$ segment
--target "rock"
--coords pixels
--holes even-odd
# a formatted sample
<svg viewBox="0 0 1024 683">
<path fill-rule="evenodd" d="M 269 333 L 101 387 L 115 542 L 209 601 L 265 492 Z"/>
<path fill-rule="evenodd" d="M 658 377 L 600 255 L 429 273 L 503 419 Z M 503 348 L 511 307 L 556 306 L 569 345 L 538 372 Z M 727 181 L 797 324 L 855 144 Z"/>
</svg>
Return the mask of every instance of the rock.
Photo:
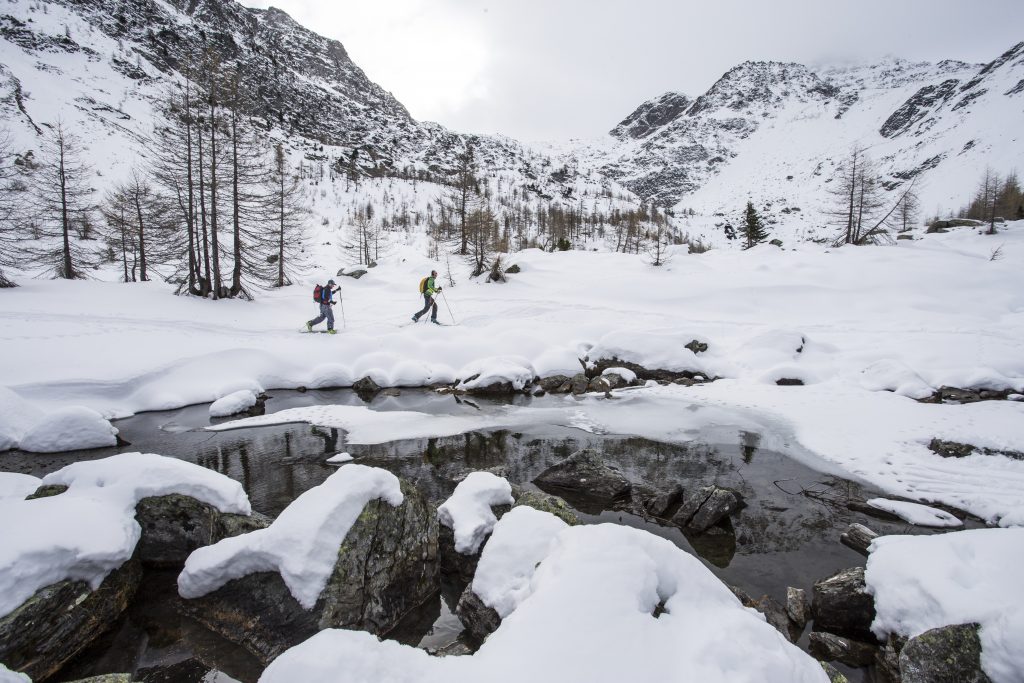
<svg viewBox="0 0 1024 683">
<path fill-rule="evenodd" d="M 583 496 L 608 501 L 624 496 L 629 492 L 631 485 L 619 470 L 606 464 L 598 453 L 592 449 L 586 449 L 574 453 L 561 462 L 548 468 L 534 479 L 534 483 L 543 488 L 552 488 L 570 491 Z"/>
<path fill-rule="evenodd" d="M 521 267 L 516 264 L 514 264 L 505 269 L 505 274 L 517 274 L 521 272 Z"/>
<path fill-rule="evenodd" d="M 943 457 L 950 458 L 962 458 L 970 455 L 977 449 L 973 445 L 944 440 L 933 438 L 929 444 L 928 448 L 933 452 Z"/>
<path fill-rule="evenodd" d="M 982 399 L 978 392 L 968 389 L 962 389 L 954 387 L 943 386 L 937 391 L 942 401 L 946 402 L 961 403 L 959 404 L 978 402 Z"/>
<path fill-rule="evenodd" d="M 555 375 L 549 377 L 543 378 L 539 381 L 539 385 L 545 392 L 552 393 L 560 393 L 562 387 L 571 382 L 570 378 L 564 375 Z"/>
<path fill-rule="evenodd" d="M 914 240 L 913 236 L 909 234 L 898 234 L 896 237 L 897 240 Z"/>
<path fill-rule="evenodd" d="M 679 378 L 694 379 L 703 373 L 688 371 L 676 371 L 660 369 L 649 369 L 636 363 L 621 360 L 617 358 L 602 358 L 589 363 L 588 373 L 592 376 L 601 375 L 607 369 L 619 367 L 628 369 L 635 373 L 639 380 L 655 380 L 661 382 L 671 382 Z"/>
<path fill-rule="evenodd" d="M 874 662 L 878 648 L 873 645 L 837 636 L 828 632 L 815 631 L 810 634 L 809 650 L 814 657 L 828 661 L 837 661 L 854 668 L 860 668 L 869 666 Z"/>
<path fill-rule="evenodd" d="M 181 567 L 189 555 L 198 548 L 218 542 L 224 538 L 268 526 L 270 519 L 258 514 L 251 518 L 242 515 L 224 514 L 212 506 L 185 495 L 174 494 L 165 496 L 143 498 L 136 507 L 136 519 L 143 531 L 137 547 L 138 558 L 145 566 L 160 567 Z"/>
<path fill-rule="evenodd" d="M 441 573 L 463 584 L 469 583 L 473 579 L 481 554 L 486 543 L 486 538 L 481 544 L 476 553 L 468 554 L 461 553 L 456 550 L 453 530 L 443 524 L 438 525 L 438 552 L 439 564 Z M 513 506 L 505 505 L 498 505 L 491 508 L 496 517 L 500 519 Z"/>
<path fill-rule="evenodd" d="M 776 238 L 769 241 L 769 244 L 780 248 L 784 245 L 783 244 L 782 240 Z"/>
<path fill-rule="evenodd" d="M 893 522 L 899 522 L 903 521 L 901 517 L 891 512 L 869 505 L 864 501 L 852 499 L 847 501 L 846 506 L 849 510 L 861 513 L 881 520 Z"/>
<path fill-rule="evenodd" d="M 428 649 L 428 653 L 434 656 L 440 657 L 455 656 L 462 656 L 471 655 L 474 651 L 471 646 L 460 639 L 458 639 L 452 643 L 438 649 Z"/>
<path fill-rule="evenodd" d="M 743 502 L 742 495 L 737 491 L 715 485 L 702 487 L 688 496 L 673 517 L 672 522 L 689 530 L 697 533 L 701 533 L 718 523 L 723 519 L 740 508 Z"/>
<path fill-rule="evenodd" d="M 510 381 L 497 381 L 484 386 L 475 386 L 465 390 L 466 393 L 479 396 L 505 396 L 517 393 L 516 389 Z M 466 379 L 467 382 L 478 378 L 478 376 Z"/>
<path fill-rule="evenodd" d="M 127 607 L 137 591 L 142 575 L 141 563 L 135 557 L 107 576 L 95 592 L 83 581 L 65 580 L 43 588 L 11 613 L 0 619 L 0 661 L 12 670 L 24 672 L 34 680 L 42 680 L 51 676 L 114 624 Z"/>
<path fill-rule="evenodd" d="M 185 681 L 194 681 L 201 682 L 209 680 L 218 680 L 217 675 L 209 676 L 212 669 L 197 659 L 191 658 L 166 666 L 155 666 L 138 669 L 137 675 L 140 683 L 177 683 Z"/>
<path fill-rule="evenodd" d="M 786 612 L 791 621 L 801 629 L 805 627 L 810 617 L 810 611 L 805 590 L 792 587 L 787 587 L 787 591 Z"/>
<path fill-rule="evenodd" d="M 647 513 L 654 517 L 661 518 L 665 518 L 672 507 L 679 503 L 683 495 L 683 487 L 677 483 L 666 491 L 658 493 L 644 502 L 644 507 Z"/>
<path fill-rule="evenodd" d="M 570 387 L 571 393 L 577 395 L 585 393 L 589 387 L 589 380 L 586 374 L 582 373 L 577 373 L 570 381 L 571 386 Z"/>
<path fill-rule="evenodd" d="M 116 674 L 107 674 L 95 676 L 83 679 L 78 679 L 70 683 L 132 683 L 133 678 L 132 674 L 124 673 L 118 673 Z M 145 683 L 150 683 L 144 679 L 143 679 Z"/>
<path fill-rule="evenodd" d="M 819 662 L 829 679 L 829 683 L 849 683 L 848 678 L 841 673 L 832 665 L 826 662 Z"/>
<path fill-rule="evenodd" d="M 877 640 L 869 628 L 875 617 L 873 598 L 866 590 L 864 567 L 854 567 L 839 572 L 815 583 L 813 589 L 812 612 L 815 630 L 824 631 L 866 642 L 873 643 Z"/>
<path fill-rule="evenodd" d="M 695 339 L 684 346 L 695 354 L 706 352 L 708 349 L 708 345 Z"/>
<path fill-rule="evenodd" d="M 456 608 L 456 613 L 465 628 L 470 639 L 477 644 L 482 644 L 490 634 L 497 630 L 501 623 L 501 618 L 495 610 L 485 605 L 482 601 L 472 590 L 472 585 L 468 585 L 462 594 Z"/>
<path fill-rule="evenodd" d="M 776 381 L 776 385 L 781 386 L 803 386 L 804 384 L 803 380 L 795 378 L 781 378 Z"/>
<path fill-rule="evenodd" d="M 541 511 L 551 513 L 571 526 L 580 525 L 580 520 L 565 500 L 557 496 L 535 491 L 526 491 L 515 496 L 515 503 L 512 507 L 528 506 Z"/>
<path fill-rule="evenodd" d="M 867 527 L 857 523 L 851 523 L 847 531 L 840 535 L 840 541 L 845 545 L 865 556 L 869 554 L 868 549 L 872 541 L 879 535 Z"/>
<path fill-rule="evenodd" d="M 891 635 L 888 640 L 877 652 L 874 663 L 876 671 L 882 681 L 900 682 L 899 659 L 899 652 L 905 644 L 905 638 L 897 636 Z"/>
<path fill-rule="evenodd" d="M 350 271 L 345 271 L 343 269 L 338 272 L 338 276 L 352 277 L 350 278 L 358 279 L 365 275 L 368 271 L 365 269 L 357 269 Z"/>
<path fill-rule="evenodd" d="M 754 609 L 762 613 L 765 617 L 767 622 L 773 626 L 791 642 L 796 642 L 802 631 L 802 627 L 798 629 L 795 625 L 791 623 L 786 610 L 780 603 L 768 595 L 764 595 L 753 604 Z"/>
<path fill-rule="evenodd" d="M 367 376 L 358 380 L 353 384 L 353 388 L 364 400 L 367 396 L 371 397 L 379 392 L 381 388 L 373 379 Z"/>
<path fill-rule="evenodd" d="M 609 381 L 603 376 L 599 376 L 592 379 L 587 387 L 589 392 L 605 393 L 609 392 L 612 388 Z"/>
<path fill-rule="evenodd" d="M 438 587 L 438 524 L 436 511 L 416 488 L 403 481 L 401 485 L 404 501 L 397 509 L 383 500 L 373 500 L 366 505 L 339 548 L 336 564 L 324 590 L 311 610 L 306 610 L 294 599 L 278 572 L 261 572 L 234 579 L 208 595 L 183 602 L 184 609 L 207 627 L 248 650 L 266 664 L 286 649 L 327 628 L 357 629 L 380 635 L 387 633 L 408 613 L 436 594 Z"/>
<path fill-rule="evenodd" d="M 909 640 L 903 648 L 899 657 L 899 667 L 903 683 L 990 683 L 990 678 L 982 671 L 980 660 L 982 648 L 978 634 L 979 624 L 963 624 L 932 629 Z"/>
<path fill-rule="evenodd" d="M 41 486 L 32 494 L 26 497 L 26 500 L 30 500 L 44 498 L 59 495 L 67 491 L 68 487 L 65 485 L 58 484 L 54 485 L 45 485 Z"/>
<path fill-rule="evenodd" d="M 608 385 L 609 389 L 616 389 L 629 385 L 629 381 L 618 373 L 612 372 L 606 372 L 601 375 L 601 377 Z"/>
</svg>

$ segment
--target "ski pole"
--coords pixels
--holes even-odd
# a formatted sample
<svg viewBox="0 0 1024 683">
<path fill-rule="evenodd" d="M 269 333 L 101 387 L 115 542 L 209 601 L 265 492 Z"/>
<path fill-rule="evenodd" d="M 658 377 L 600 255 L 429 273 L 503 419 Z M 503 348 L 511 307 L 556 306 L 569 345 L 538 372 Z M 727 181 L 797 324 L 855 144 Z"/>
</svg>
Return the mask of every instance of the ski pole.
<svg viewBox="0 0 1024 683">
<path fill-rule="evenodd" d="M 449 313 L 453 321 L 453 324 L 457 324 L 451 309 L 444 294 L 442 289 L 441 294 L 442 298 L 445 303 L 446 307 L 449 311 Z"/>
<path fill-rule="evenodd" d="M 339 299 L 339 304 L 341 308 L 341 312 L 343 321 L 343 329 L 347 329 L 347 324 L 345 316 L 345 312 L 344 308 L 343 299 Z"/>
</svg>

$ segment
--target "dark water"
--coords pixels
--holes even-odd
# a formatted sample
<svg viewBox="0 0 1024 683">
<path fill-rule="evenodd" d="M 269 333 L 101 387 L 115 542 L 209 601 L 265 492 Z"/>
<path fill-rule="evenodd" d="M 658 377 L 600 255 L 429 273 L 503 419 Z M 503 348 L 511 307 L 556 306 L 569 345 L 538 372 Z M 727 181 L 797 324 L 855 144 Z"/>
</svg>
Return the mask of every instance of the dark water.
<svg viewBox="0 0 1024 683">
<path fill-rule="evenodd" d="M 862 522 L 881 533 L 927 533 L 922 528 L 870 518 L 846 509 L 845 500 L 870 498 L 878 493 L 856 483 L 824 475 L 781 454 L 759 448 L 760 435 L 737 431 L 729 440 L 717 429 L 714 441 L 672 445 L 633 437 L 597 435 L 566 427 L 534 425 L 517 430 L 478 431 L 452 437 L 406 440 L 367 446 L 347 444 L 344 431 L 297 424 L 218 432 L 201 431 L 210 423 L 207 405 L 140 415 L 116 423 L 130 446 L 56 455 L 0 454 L 0 468 L 40 476 L 76 461 L 132 451 L 155 452 L 193 462 L 241 481 L 257 511 L 275 516 L 300 494 L 324 481 L 337 467 L 325 463 L 325 457 L 347 449 L 359 463 L 384 468 L 414 483 L 437 505 L 450 495 L 459 479 L 472 470 L 499 468 L 511 483 L 532 487 L 531 480 L 544 469 L 582 448 L 597 448 L 635 484 L 663 490 L 678 482 L 687 488 L 714 482 L 741 491 L 748 505 L 732 519 L 733 534 L 693 537 L 632 512 L 630 508 L 601 510 L 583 501 L 569 500 L 585 523 L 611 522 L 641 528 L 665 538 L 698 557 L 718 576 L 756 598 L 767 594 L 784 604 L 787 585 L 811 590 L 814 581 L 847 567 L 864 564 L 864 558 L 839 543 L 839 534 L 852 522 Z M 75 661 L 58 680 L 66 681 L 101 673 L 130 671 L 145 681 L 256 681 L 262 667 L 246 652 L 177 613 L 174 573 L 154 572 L 146 575 L 142 592 L 120 624 Z M 439 595 L 405 622 L 391 637 L 420 647 L 441 647 L 454 641 L 462 627 L 452 614 L 461 586 L 443 586 Z M 376 409 L 448 413 L 489 409 L 488 404 L 461 402 L 426 392 L 405 392 L 400 396 L 380 396 L 371 406 Z M 350 391 L 277 392 L 267 405 L 269 412 L 304 405 L 343 404 L 362 405 L 362 401 Z M 852 680 L 871 681 L 870 672 L 849 672 Z"/>
</svg>

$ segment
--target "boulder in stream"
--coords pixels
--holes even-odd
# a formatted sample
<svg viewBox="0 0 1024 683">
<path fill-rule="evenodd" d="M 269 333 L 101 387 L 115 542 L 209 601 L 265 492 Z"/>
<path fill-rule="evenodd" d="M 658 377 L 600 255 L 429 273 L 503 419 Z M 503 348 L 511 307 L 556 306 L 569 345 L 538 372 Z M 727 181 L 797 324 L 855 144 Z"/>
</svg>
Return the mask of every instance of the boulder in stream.
<svg viewBox="0 0 1024 683">
<path fill-rule="evenodd" d="M 902 683 L 990 683 L 990 679 L 981 668 L 981 643 L 978 635 L 979 625 L 972 623 L 935 628 L 908 640 L 899 655 L 899 666 Z"/>
<path fill-rule="evenodd" d="M 688 496 L 673 517 L 672 522 L 695 533 L 702 533 L 723 520 L 741 507 L 743 503 L 743 496 L 737 491 L 715 485 L 700 487 Z"/>
<path fill-rule="evenodd" d="M 865 580 L 865 571 L 863 567 L 853 567 L 839 572 L 815 583 L 813 589 L 812 612 L 815 630 L 824 631 L 874 644 L 877 640 L 871 630 L 871 624 L 875 617 L 874 598 L 867 591 Z"/>
</svg>

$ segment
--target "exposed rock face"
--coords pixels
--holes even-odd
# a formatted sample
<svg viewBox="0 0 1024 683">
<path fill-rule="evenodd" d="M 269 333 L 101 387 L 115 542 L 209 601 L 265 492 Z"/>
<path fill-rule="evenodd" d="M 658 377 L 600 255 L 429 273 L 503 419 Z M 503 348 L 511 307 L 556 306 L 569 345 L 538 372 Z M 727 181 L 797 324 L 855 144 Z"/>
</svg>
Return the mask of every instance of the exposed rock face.
<svg viewBox="0 0 1024 683">
<path fill-rule="evenodd" d="M 618 469 L 607 465 L 594 449 L 585 449 L 571 455 L 563 461 L 548 468 L 535 479 L 534 483 L 544 489 L 552 488 L 601 501 L 610 502 L 628 493 L 631 485 Z"/>
<path fill-rule="evenodd" d="M 875 610 L 873 598 L 866 590 L 864 567 L 854 567 L 839 572 L 832 576 L 814 583 L 813 591 L 812 612 L 815 630 L 827 631 L 839 635 L 870 643 L 876 642 L 876 638 L 871 631 L 870 626 L 875 617 Z"/>
<path fill-rule="evenodd" d="M 609 132 L 612 136 L 621 139 L 629 138 L 640 139 L 645 137 L 681 116 L 693 102 L 686 95 L 676 92 L 668 92 L 658 98 L 642 104 L 614 128 Z"/>
<path fill-rule="evenodd" d="M 381 635 L 395 627 L 403 616 L 436 593 L 438 586 L 438 522 L 435 510 L 414 487 L 402 481 L 403 504 L 396 508 L 379 499 L 368 503 L 339 548 L 337 562 L 325 588 L 311 610 L 306 610 L 294 599 L 278 572 L 261 572 L 233 580 L 206 596 L 184 602 L 185 609 L 208 627 L 244 647 L 266 664 L 285 650 L 325 628 L 358 629 Z"/>
<path fill-rule="evenodd" d="M 828 661 L 837 661 L 855 668 L 867 667 L 874 662 L 877 648 L 873 645 L 837 636 L 831 633 L 815 631 L 810 634 L 810 653 L 816 657 Z"/>
<path fill-rule="evenodd" d="M 578 395 L 581 394 L 586 393 L 589 387 L 589 380 L 586 374 L 582 373 L 577 373 L 570 381 L 570 387 L 571 393 Z"/>
<path fill-rule="evenodd" d="M 159 567 L 182 567 L 189 554 L 198 548 L 215 543 L 227 537 L 269 526 L 270 519 L 258 513 L 248 516 L 222 513 L 212 506 L 187 496 L 173 494 L 166 496 L 143 498 L 136 507 L 136 518 L 142 529 L 142 535 L 137 547 L 137 555 L 144 565 Z"/>
<path fill-rule="evenodd" d="M 888 138 L 897 136 L 907 131 L 926 116 L 932 108 L 947 101 L 957 94 L 960 82 L 956 79 L 948 79 L 937 85 L 924 86 L 891 115 L 881 127 L 879 131 L 882 136 Z"/>
<path fill-rule="evenodd" d="M 700 533 L 717 524 L 742 506 L 743 500 L 742 495 L 737 491 L 715 485 L 702 487 L 688 496 L 673 517 L 673 522 L 693 532 Z"/>
<path fill-rule="evenodd" d="M 909 640 L 900 653 L 899 666 L 903 683 L 990 683 L 989 677 L 982 671 L 980 660 L 982 648 L 978 634 L 979 624 L 963 624 L 932 629 Z"/>
<path fill-rule="evenodd" d="M 96 591 L 92 591 L 86 582 L 65 580 L 42 589 L 13 612 L 0 619 L 0 661 L 12 670 L 24 672 L 37 682 L 51 676 L 95 639 L 112 626 L 128 605 L 135 594 L 141 579 L 141 563 L 135 557 L 109 574 Z"/>
<path fill-rule="evenodd" d="M 556 496 L 534 491 L 527 491 L 517 494 L 513 491 L 516 502 L 512 507 L 528 506 L 541 511 L 551 513 L 571 526 L 580 524 L 580 520 L 563 498 Z"/>
<path fill-rule="evenodd" d="M 460 598 L 456 609 L 456 613 L 469 635 L 471 640 L 478 644 L 482 642 L 501 625 L 501 618 L 495 610 L 485 605 L 482 601 L 473 591 L 470 584 L 465 590 Z"/>
</svg>

